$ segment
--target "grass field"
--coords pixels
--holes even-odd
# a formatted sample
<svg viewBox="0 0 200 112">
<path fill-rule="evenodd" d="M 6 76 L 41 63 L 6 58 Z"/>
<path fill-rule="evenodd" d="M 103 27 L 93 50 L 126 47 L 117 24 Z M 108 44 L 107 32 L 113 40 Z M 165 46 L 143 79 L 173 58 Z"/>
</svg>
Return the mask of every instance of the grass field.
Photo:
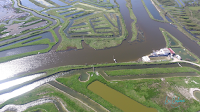
<svg viewBox="0 0 200 112">
<path fill-rule="evenodd" d="M 132 5 L 131 4 L 130 6 L 131 2 L 130 0 L 126 0 L 127 4 L 126 5 L 129 10 L 130 16 L 133 21 L 131 24 L 132 28 L 132 37 L 130 41 L 132 42 L 133 41 L 136 39 L 137 39 L 137 34 L 138 34 L 136 26 L 137 20 L 136 16 L 134 14 L 132 9 Z"/>
<path fill-rule="evenodd" d="M 189 7 L 189 9 L 197 11 L 200 10 L 200 6 L 196 7 Z"/>
<path fill-rule="evenodd" d="M 196 72 L 200 74 L 200 72 L 192 68 L 186 67 L 181 68 L 179 67 L 176 67 L 172 68 L 154 68 L 138 69 L 129 69 L 119 70 L 109 71 L 105 71 L 106 74 L 110 76 L 114 76 L 127 75 L 134 75 L 149 74 L 159 74 L 170 73 L 174 73 L 189 72 Z"/>
<path fill-rule="evenodd" d="M 195 62 L 193 61 L 196 61 L 196 59 L 186 51 L 184 49 L 180 48 L 172 48 L 175 53 L 176 51 L 176 54 L 180 55 L 183 60 L 191 61 Z"/>
<path fill-rule="evenodd" d="M 67 78 L 59 78 L 56 80 L 71 88 L 87 96 L 88 96 L 95 101 L 99 103 L 106 108 L 112 112 L 114 107 L 113 107 L 108 103 L 87 89 L 87 86 L 94 81 L 99 81 L 112 88 L 118 91 L 132 99 L 148 107 L 156 108 L 159 111 L 167 112 L 168 111 L 181 111 L 186 112 L 186 109 L 190 111 L 197 111 L 200 107 L 199 103 L 196 101 L 192 99 L 188 100 L 175 88 L 175 85 L 180 86 L 187 87 L 199 87 L 193 83 L 191 83 L 187 85 L 184 81 L 185 77 L 181 77 L 165 78 L 165 81 L 161 81 L 160 79 L 144 79 L 136 80 L 118 81 L 114 81 L 108 82 L 103 79 L 102 76 L 98 76 L 94 73 L 90 72 L 90 75 L 93 74 L 90 78 L 90 80 L 84 83 L 83 82 L 79 82 L 78 79 L 79 75 L 72 76 Z M 167 92 L 171 92 L 173 93 L 180 94 L 180 98 L 186 100 L 185 104 L 180 104 L 180 108 L 172 108 L 169 104 L 165 105 L 164 101 L 165 101 L 167 94 Z M 190 77 L 192 81 L 193 80 L 200 83 L 199 77 Z"/>
</svg>

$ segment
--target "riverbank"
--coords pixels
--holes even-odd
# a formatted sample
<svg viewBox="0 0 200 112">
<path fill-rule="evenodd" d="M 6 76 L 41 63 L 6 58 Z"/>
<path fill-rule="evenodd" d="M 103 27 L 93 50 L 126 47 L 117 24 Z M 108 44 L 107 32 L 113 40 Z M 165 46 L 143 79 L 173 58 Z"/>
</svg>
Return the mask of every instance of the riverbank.
<svg viewBox="0 0 200 112">
<path fill-rule="evenodd" d="M 91 72 L 90 73 L 90 79 L 86 82 L 80 82 L 78 77 L 81 76 L 75 74 L 72 76 L 71 77 L 69 73 L 66 73 L 70 76 L 66 77 L 60 78 L 57 80 L 62 80 L 61 82 L 72 89 L 76 90 L 76 91 L 81 93 L 87 96 L 96 102 L 102 105 L 103 106 L 109 110 L 116 109 L 115 107 L 111 106 L 112 105 L 108 103 L 104 104 L 105 103 L 101 104 L 102 98 L 100 101 L 95 95 L 94 98 L 92 94 L 92 96 L 88 95 L 92 93 L 87 90 L 85 92 L 85 89 L 87 89 L 88 84 L 92 83 L 93 81 L 98 80 L 110 87 L 110 83 L 111 85 L 114 84 L 109 82 L 117 82 L 115 81 L 106 81 L 102 75 L 96 75 L 95 73 Z M 109 68 L 113 66 L 114 68 L 115 66 L 122 67 L 127 67 L 132 65 L 134 67 L 142 67 L 142 65 L 149 66 L 147 67 L 152 67 L 155 65 L 162 67 L 162 65 L 165 65 L 170 67 L 175 65 L 173 64 L 176 64 L 178 68 L 178 66 L 176 63 L 159 62 L 155 63 L 148 63 L 144 64 L 138 63 L 120 63 L 106 64 L 92 65 L 95 67 L 95 71 L 100 68 L 103 67 L 109 67 Z M 45 72 L 47 73 L 43 78 L 57 74 L 57 73 L 68 72 L 72 70 L 82 70 L 91 71 L 90 69 L 94 68 L 93 67 L 88 65 L 89 66 L 80 65 L 82 66 L 76 66 L 73 65 L 69 66 L 64 66 L 50 69 L 46 70 L 39 71 L 36 73 L 40 73 Z M 148 82 L 146 80 L 157 80 L 160 78 L 154 79 L 155 78 L 145 79 L 140 79 L 142 78 L 135 80 L 128 80 L 131 81 L 138 81 L 145 80 L 144 82 Z M 130 95 L 128 95 L 122 91 L 120 91 L 116 88 L 111 87 L 116 90 L 132 98 Z M 23 75 L 17 76 L 18 78 L 21 77 L 26 76 L 29 74 L 25 74 Z M 196 75 L 192 75 L 192 73 L 191 73 L 187 75 L 186 76 L 196 77 L 194 76 Z M 117 81 L 118 83 L 121 82 L 127 82 L 127 78 L 126 80 Z M 161 108 L 157 106 L 153 106 L 153 105 L 151 106 L 157 109 L 159 109 Z M 5 80 L 3 82 L 13 79 L 17 78 L 15 77 L 13 77 L 13 78 Z M 186 65 L 184 63 L 179 63 L 183 66 L 184 66 Z M 135 98 L 133 99 L 139 102 L 141 102 L 136 98 Z M 150 105 L 147 103 L 143 103 L 145 102 L 141 103 L 145 105 Z M 183 67 L 178 69 L 184 69 L 185 71 L 185 68 Z M 172 77 L 175 78 L 181 78 L 180 76 L 178 77 Z M 194 78 L 194 80 L 198 82 L 197 79 Z M 181 77 L 185 79 L 185 74 L 184 76 Z M 34 82 L 36 80 L 34 80 L 30 82 Z M 143 71 L 147 70 L 149 69 L 145 69 Z M 72 84 L 72 86 L 70 82 L 74 83 Z M 37 80 L 41 79 L 41 77 L 38 79 Z M 118 85 L 118 87 L 121 87 L 121 86 Z M 191 67 L 195 67 L 191 65 Z M 189 72 L 193 72 L 195 71 L 191 71 Z M 83 89 L 85 93 L 83 93 Z M 96 101 L 95 99 L 98 99 L 98 100 Z M 14 100 L 13 98 L 11 101 L 11 103 L 13 99 Z M 22 83 L 21 87 L 23 85 Z M 127 88 L 125 87 L 123 87 L 123 88 Z M 11 100 L 7 101 L 10 102 L 10 101 Z M 173 78 L 168 78 L 171 79 Z M 197 69 L 199 69 L 198 67 Z M 169 72 L 168 70 L 167 72 Z M 167 77 L 166 79 L 168 79 Z M 2 83 L 2 81 L 0 82 Z M 27 82 L 26 84 L 28 84 Z M 138 84 L 140 84 L 139 82 Z M 155 104 L 154 102 L 153 104 Z M 19 86 L 18 87 L 19 89 Z M 83 86 L 85 87 L 82 87 Z"/>
<path fill-rule="evenodd" d="M 151 19 L 159 22 L 162 22 L 167 23 L 165 22 L 169 23 L 168 22 L 166 19 L 166 18 L 163 20 L 161 20 L 155 19 L 145 4 L 146 3 L 142 0 L 141 0 L 143 5 L 146 10 L 148 14 Z M 163 17 L 161 13 L 159 13 L 163 18 L 164 16 Z"/>
<path fill-rule="evenodd" d="M 199 63 L 200 61 L 200 59 L 194 54 L 183 46 L 181 42 L 168 32 L 164 29 L 163 28 L 159 28 L 163 35 L 165 39 L 166 43 L 166 47 L 180 47 L 185 50 L 185 51 L 191 55 L 197 60 L 196 63 Z M 174 41 L 178 43 L 178 45 L 174 46 L 170 46 L 169 43 L 168 39 L 169 41 L 169 39 L 167 35 L 169 35 Z"/>
<path fill-rule="evenodd" d="M 160 111 L 165 111 L 168 109 L 173 110 L 173 108 L 167 107 L 166 107 L 160 102 L 156 102 L 157 99 L 156 96 L 163 96 L 163 94 L 167 94 L 165 93 L 167 92 L 160 89 L 165 86 L 162 84 L 161 80 L 157 79 L 143 79 L 137 80 L 121 81 L 117 81 L 107 82 L 103 77 L 99 76 L 92 72 L 89 74 L 91 75 L 91 79 L 94 79 L 84 84 L 79 82 L 77 79 L 79 76 L 80 75 L 74 76 L 72 76 L 68 78 L 58 78 L 57 80 L 67 86 L 79 92 L 88 96 L 94 100 L 98 102 L 99 101 L 100 105 L 102 102 L 102 101 L 100 102 L 97 96 L 93 96 L 94 93 L 92 93 L 86 89 L 88 86 L 88 85 L 97 80 L 109 87 L 120 92 L 142 104 L 148 107 L 153 107 L 159 110 Z M 174 80 L 168 83 L 170 83 L 171 87 L 168 84 L 168 88 L 173 88 L 173 86 L 171 84 L 173 84 L 172 82 L 177 80 Z M 109 110 L 112 111 L 111 108 L 107 108 L 109 104 L 106 105 L 101 104 L 105 107 Z M 132 86 L 133 84 L 135 89 L 134 93 L 130 92 L 134 90 L 132 90 Z M 174 79 L 178 79 L 181 77 L 173 77 L 173 78 Z M 164 78 L 166 79 L 164 80 L 173 79 L 171 78 Z M 75 84 L 71 85 L 72 82 L 75 82 Z M 142 85 L 142 89 L 143 90 L 139 91 L 141 88 Z M 160 98 L 164 100 L 166 98 Z M 186 77 L 182 77 L 181 79 L 185 78 Z M 196 78 L 198 77 L 193 77 L 193 79 Z M 157 86 L 160 85 L 161 85 L 161 87 Z M 178 91 L 174 91 L 172 92 L 176 92 Z M 146 93 L 147 95 L 143 94 Z M 152 100 L 153 98 L 153 101 L 149 101 Z M 194 109 L 189 108 L 192 110 Z M 150 89 L 147 88 L 151 87 L 150 88 Z M 179 97 L 182 98 L 184 97 Z M 197 103 L 196 106 L 198 105 Z M 158 106 L 161 105 L 163 106 Z"/>
</svg>

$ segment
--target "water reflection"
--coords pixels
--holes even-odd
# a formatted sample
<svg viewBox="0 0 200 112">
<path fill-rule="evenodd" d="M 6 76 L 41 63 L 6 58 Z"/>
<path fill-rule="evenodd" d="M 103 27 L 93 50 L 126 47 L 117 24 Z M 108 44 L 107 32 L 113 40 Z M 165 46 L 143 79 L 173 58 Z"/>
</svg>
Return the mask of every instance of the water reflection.
<svg viewBox="0 0 200 112">
<path fill-rule="evenodd" d="M 10 99 L 23 94 L 32 90 L 37 87 L 41 86 L 43 84 L 47 83 L 47 82 L 55 80 L 57 77 L 64 75 L 65 74 L 59 74 L 52 76 L 41 80 L 28 85 L 24 86 L 9 93 L 7 93 L 0 95 L 0 104 L 1 104 Z"/>
<path fill-rule="evenodd" d="M 39 73 L 41 74 L 37 74 L 25 77 L 14 80 L 13 80 L 3 83 L 0 84 L 0 90 L 2 90 L 12 87 L 16 85 L 22 84 L 23 83 L 34 79 L 43 75 L 45 75 L 45 73 Z M 0 80 L 4 80 L 2 79 L 0 79 Z"/>
<path fill-rule="evenodd" d="M 13 77 L 17 74 L 22 73 L 26 73 L 35 68 L 42 68 L 44 67 L 40 67 L 44 64 L 54 63 L 59 60 L 55 54 L 54 52 L 50 52 L 46 54 L 41 54 L 40 53 L 41 57 L 37 57 L 31 56 L 31 59 L 30 59 L 27 57 L 22 59 L 18 59 L 11 61 L 3 63 L 0 64 L 0 73 L 2 74 L 1 76 L 1 80 Z M 50 58 L 51 56 L 55 58 Z M 25 62 L 27 63 L 24 63 Z"/>
</svg>

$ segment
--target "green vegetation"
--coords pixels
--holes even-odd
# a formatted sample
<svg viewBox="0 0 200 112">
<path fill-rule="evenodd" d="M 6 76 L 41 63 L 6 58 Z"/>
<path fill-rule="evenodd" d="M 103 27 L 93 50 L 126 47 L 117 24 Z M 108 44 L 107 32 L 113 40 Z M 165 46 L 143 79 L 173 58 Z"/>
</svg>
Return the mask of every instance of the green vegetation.
<svg viewBox="0 0 200 112">
<path fill-rule="evenodd" d="M 157 1 L 166 6 L 175 6 L 175 1 L 171 0 L 159 0 Z"/>
<path fill-rule="evenodd" d="M 68 16 L 81 12 L 83 12 L 83 10 L 77 10 L 74 12 L 72 12 L 64 15 L 65 17 Z"/>
<path fill-rule="evenodd" d="M 50 42 L 49 39 L 45 39 L 29 43 L 25 44 L 22 44 L 26 42 L 26 41 L 25 41 L 15 44 L 14 45 L 2 48 L 1 51 L 10 49 L 20 47 L 31 45 L 46 44 L 50 45 L 49 46 L 48 48 L 41 50 L 29 52 L 21 54 L 14 55 L 12 56 L 4 57 L 0 58 L 0 62 L 3 62 L 8 61 L 12 59 L 21 58 L 19 57 L 27 56 L 35 54 L 38 54 L 38 52 L 43 53 L 50 51 L 52 47 L 57 41 L 58 43 L 58 39 L 57 36 L 53 30 L 52 29 L 56 28 L 60 24 L 58 21 L 56 25 L 52 26 L 50 26 L 53 22 L 47 19 L 47 20 L 45 19 L 49 24 L 43 27 L 38 28 L 25 31 L 24 31 L 20 34 L 13 36 L 11 35 L 4 38 L 1 38 L 0 41 L 1 41 L 15 37 L 28 33 L 35 30 L 39 30 L 41 31 L 37 31 L 25 37 L 22 37 L 22 38 L 11 41 L 10 41 L 7 43 L 2 44 L 2 45 L 0 46 L 5 45 L 12 43 L 16 41 L 25 39 L 25 38 L 45 32 L 46 31 L 40 30 L 46 28 L 47 28 L 49 25 L 51 29 L 47 30 L 50 31 L 52 33 L 56 41 L 56 42 Z M 41 15 L 46 16 L 46 15 L 41 14 L 37 11 L 34 10 L 21 5 L 19 0 L 17 0 L 18 2 L 18 6 L 21 7 L 31 10 Z M 27 21 L 25 22 L 29 22 L 40 19 L 37 17 L 33 17 Z M 27 41 L 32 41 L 30 40 L 32 39 L 28 40 Z M 48 17 L 51 18 L 53 17 Z M 56 20 L 58 20 L 57 18 Z M 17 23 L 16 21 L 15 23 Z"/>
<path fill-rule="evenodd" d="M 132 7 L 131 1 L 130 0 L 126 0 L 127 4 L 126 2 L 126 6 L 127 6 L 129 10 L 130 16 L 133 21 L 131 24 L 132 28 L 132 36 L 131 41 L 135 41 L 133 40 L 137 39 L 137 28 L 136 27 L 137 19 L 133 12 Z"/>
<path fill-rule="evenodd" d="M 24 24 L 20 27 L 25 27 L 29 26 L 42 22 L 44 22 L 44 20 L 41 20 L 27 25 L 25 25 Z"/>
<path fill-rule="evenodd" d="M 33 55 L 34 54 L 38 54 L 38 52 L 42 53 L 49 52 L 47 51 L 51 50 L 52 46 L 56 44 L 57 41 L 58 43 L 58 39 L 57 36 L 53 30 L 49 30 L 52 34 L 56 42 L 50 42 L 50 40 L 46 38 L 47 39 L 44 39 L 33 42 L 25 44 L 22 44 L 36 39 L 39 37 L 35 37 L 34 39 L 31 39 L 17 43 L 7 47 L 2 48 L 0 51 L 6 50 L 19 47 L 34 45 L 44 44 L 48 44 L 49 46 L 48 48 L 41 50 L 29 52 L 21 54 L 19 54 L 11 56 L 4 57 L 0 58 L 0 62 L 4 62 L 9 60 L 14 59 L 25 56 Z M 4 45 L 20 40 L 24 39 L 28 37 L 30 36 L 28 36 L 26 37 L 22 37 L 24 38 L 17 39 L 11 42 L 3 44 Z M 44 32 L 44 31 L 42 32 L 38 32 L 32 35 L 36 35 Z"/>
<path fill-rule="evenodd" d="M 191 33 L 196 35 L 200 35 L 200 31 L 191 31 Z"/>
<path fill-rule="evenodd" d="M 40 7 L 47 8 L 48 8 L 48 7 L 42 4 L 41 4 L 38 2 L 34 0 L 28 0 L 31 2 Z"/>
<path fill-rule="evenodd" d="M 0 108 L 8 104 L 14 104 L 18 105 L 23 104 L 34 101 L 38 99 L 40 99 L 46 97 L 54 97 L 59 99 L 66 107 L 69 111 L 87 112 L 91 112 L 94 110 L 92 110 L 86 106 L 76 99 L 67 94 L 66 94 L 55 88 L 51 86 L 46 84 L 47 85 L 42 85 L 42 86 L 24 94 L 22 95 L 24 96 L 19 96 L 11 99 L 0 105 Z M 44 104 L 39 106 L 35 106 L 26 110 L 27 111 L 39 108 L 41 108 L 46 110 L 55 109 L 53 110 L 57 109 L 53 106 L 48 104 Z M 57 111 L 53 111 L 51 112 L 55 112 Z"/>
<path fill-rule="evenodd" d="M 105 84 L 108 81 L 104 81 L 106 80 L 101 76 L 99 76 L 95 75 L 91 77 L 90 78 L 87 82 L 81 82 L 78 80 L 79 76 L 80 75 L 73 75 L 75 76 L 71 76 L 66 78 L 57 78 L 56 80 L 67 86 L 76 91 L 87 96 L 91 99 L 98 103 L 107 109 L 113 112 L 118 112 L 122 111 L 110 103 L 99 96 L 95 94 L 89 90 L 87 88 L 88 85 L 97 80 L 98 80 L 103 83 Z M 93 73 L 89 72 L 90 75 L 95 73 Z"/>
<path fill-rule="evenodd" d="M 62 26 L 59 30 L 59 34 L 61 35 L 62 39 L 62 40 L 60 44 L 57 49 L 57 51 L 67 50 L 69 46 L 70 47 L 74 47 L 78 49 L 81 49 L 82 47 L 81 40 L 83 39 L 71 39 L 67 38 L 65 33 L 63 31 L 65 28 L 69 23 L 69 21 L 68 21 L 63 24 L 62 25 Z"/>
<path fill-rule="evenodd" d="M 109 71 L 105 71 L 106 74 L 110 76 L 114 76 L 129 75 L 134 75 L 149 74 L 159 74 L 172 73 L 176 73 L 191 72 L 195 72 L 199 74 L 200 74 L 200 72 L 192 68 L 188 67 L 181 67 L 183 68 L 178 67 L 175 67 L 171 68 L 154 68 L 138 69 L 129 69 L 117 70 Z"/>
<path fill-rule="evenodd" d="M 90 10 L 97 11 L 103 11 L 99 9 L 94 7 L 88 7 L 84 5 L 79 4 L 75 4 L 77 5 L 74 5 L 74 7 L 79 8 Z"/>
<path fill-rule="evenodd" d="M 180 55 L 183 60 L 191 61 L 195 62 L 196 60 L 193 56 L 188 53 L 188 52 L 181 48 L 172 48 L 175 53 L 176 51 L 176 54 Z"/>
<path fill-rule="evenodd" d="M 184 112 L 191 111 L 196 111 L 200 109 L 199 104 L 198 102 L 192 99 L 190 101 L 188 100 L 178 92 L 175 88 L 175 86 L 180 86 L 187 87 L 184 85 L 188 85 L 184 82 L 185 77 L 175 77 L 171 78 L 164 78 L 167 80 L 165 81 L 160 82 L 162 81 L 159 79 L 148 79 L 134 80 L 122 81 L 118 81 L 115 83 L 110 83 L 110 87 L 122 93 L 138 102 L 148 107 L 153 107 L 157 109 L 159 111 L 180 111 Z M 178 104 L 180 104 L 180 108 L 173 108 L 169 105 L 171 104 L 165 105 L 165 102 L 164 104 L 167 94 L 166 92 L 170 92 L 175 93 L 180 95 L 180 99 L 186 99 L 185 104 L 181 103 Z M 198 77 L 190 77 L 193 79 L 198 78 L 197 80 L 200 78 Z M 199 85 L 192 84 L 195 85 L 196 87 Z M 199 106 L 195 108 L 194 109 L 195 106 Z M 195 87 L 193 86 L 188 86 L 191 87 Z M 182 83 L 182 85 L 179 84 Z"/>
<path fill-rule="evenodd" d="M 199 8 L 194 5 L 189 5 L 188 3 L 190 2 L 186 1 L 186 6 L 184 7 L 174 7 L 164 6 L 166 11 L 168 12 L 168 14 L 173 16 L 177 21 L 175 21 L 172 17 L 171 19 L 177 26 L 180 31 L 186 35 L 191 39 L 195 41 L 200 45 L 200 40 L 189 33 L 182 28 L 182 27 L 186 26 L 184 27 L 189 30 L 194 30 L 189 32 L 191 32 L 191 33 L 195 35 L 199 35 L 200 27 L 200 23 L 199 25 L 200 20 L 200 16 L 198 15 L 200 15 L 198 9 Z M 193 7 L 195 8 L 192 8 Z"/>
<path fill-rule="evenodd" d="M 196 101 L 192 99 L 188 100 L 183 96 L 176 90 L 175 85 L 177 86 L 190 87 L 195 87 L 199 86 L 192 83 L 193 86 L 185 84 L 184 80 L 185 78 L 186 77 L 181 77 L 165 78 L 166 81 L 162 81 L 159 79 L 143 79 L 137 80 L 117 81 L 107 82 L 101 75 L 99 76 L 95 75 L 95 73 L 91 72 L 89 72 L 91 76 L 92 73 L 94 75 L 90 77 L 90 80 L 86 82 L 82 82 L 78 81 L 78 79 L 79 75 L 72 76 L 67 78 L 59 78 L 56 80 L 71 88 L 78 92 L 79 92 L 87 96 L 96 102 L 97 102 L 106 108 L 111 111 L 115 111 L 117 110 L 112 110 L 116 107 L 112 107 L 112 105 L 87 89 L 86 89 L 88 85 L 97 80 L 118 91 L 132 99 L 148 107 L 156 108 L 159 111 L 169 111 L 180 110 L 186 112 L 187 108 L 191 111 L 196 111 L 200 109 L 199 103 Z M 182 103 L 179 104 L 181 108 L 175 109 L 177 108 L 173 108 L 169 105 L 166 106 L 164 102 L 166 98 L 167 94 L 167 92 L 172 92 L 178 94 L 180 94 L 180 99 L 185 99 L 186 101 L 186 105 Z M 199 83 L 199 77 L 190 77 Z M 196 106 L 198 107 L 194 108 L 192 108 Z M 196 78 L 198 78 L 198 79 L 194 79 Z"/>
<path fill-rule="evenodd" d="M 43 0 L 57 7 L 59 7 L 59 5 L 54 2 L 50 0 Z"/>
<path fill-rule="evenodd" d="M 159 29 L 161 30 L 166 42 L 166 47 L 170 47 L 174 50 L 175 48 L 176 50 L 178 46 L 179 50 L 183 51 L 182 54 L 181 54 L 177 52 L 176 53 L 176 54 L 180 54 L 181 58 L 182 56 L 184 60 L 186 60 L 200 62 L 200 59 L 195 55 L 188 50 L 184 47 L 183 46 L 181 42 L 175 38 L 175 37 L 165 30 L 161 28 Z M 170 43 L 169 45 L 169 41 L 170 39 Z"/>
<path fill-rule="evenodd" d="M 93 11 L 85 11 L 84 13 L 76 15 L 75 15 L 71 18 L 76 18 L 86 15 L 93 13 Z"/>
<path fill-rule="evenodd" d="M 59 112 L 56 106 L 52 103 L 44 103 L 46 104 L 38 105 L 37 105 L 33 107 L 31 107 L 24 111 L 25 112 Z"/>
<path fill-rule="evenodd" d="M 1 25 L 0 26 L 0 35 L 1 35 L 5 34 L 6 33 L 1 31 L 3 31 L 7 29 L 7 27 L 6 29 L 4 24 L 3 24 Z"/>
<path fill-rule="evenodd" d="M 16 19 L 20 20 L 24 20 L 28 17 L 26 15 L 25 17 L 20 17 Z"/>
<path fill-rule="evenodd" d="M 62 9 L 54 10 L 55 11 L 60 11 L 59 14 L 71 11 L 74 11 L 78 9 L 75 8 L 66 8 Z M 66 10 L 67 9 L 69 10 Z M 62 12 L 62 10 L 63 10 L 63 11 Z"/>
<path fill-rule="evenodd" d="M 22 12 L 23 11 L 19 8 L 15 8 L 15 12 L 18 13 Z"/>
<path fill-rule="evenodd" d="M 164 37 L 166 42 L 166 46 L 167 48 L 174 47 L 180 47 L 182 43 L 180 42 L 174 37 L 164 30 L 165 29 L 160 28 L 160 30 L 162 33 Z"/>
<path fill-rule="evenodd" d="M 83 2 L 90 3 L 95 5 L 109 7 L 113 7 L 113 5 L 111 3 L 107 2 L 108 3 L 104 2 L 100 2 L 89 0 L 82 0 Z"/>
<path fill-rule="evenodd" d="M 114 106 L 97 95 L 88 90 L 87 87 L 88 85 L 97 80 L 118 91 L 132 99 L 148 107 L 152 107 L 155 108 L 160 111 L 171 111 L 174 109 L 170 107 L 172 106 L 167 106 L 163 103 L 165 100 L 167 95 L 166 92 L 167 91 L 179 94 L 175 88 L 175 84 L 177 86 L 181 86 L 189 88 L 192 87 L 198 87 L 199 85 L 192 83 L 192 79 L 193 80 L 199 83 L 200 80 L 199 77 L 190 77 L 189 85 L 184 82 L 185 77 L 181 77 L 165 78 L 165 81 L 163 82 L 162 83 L 160 79 L 144 79 L 136 80 L 118 81 L 114 81 L 110 82 L 106 81 L 105 80 L 101 75 L 99 76 L 95 75 L 95 73 L 89 72 L 91 74 L 89 75 L 93 74 L 94 75 L 90 77 L 90 80 L 86 82 L 82 82 L 78 81 L 79 75 L 69 76 L 71 77 L 60 78 L 56 79 L 59 81 L 78 92 L 79 92 L 87 96 L 92 99 L 98 103 L 103 104 L 102 107 L 103 106 L 111 111 L 121 111 Z M 43 86 L 39 88 L 38 88 L 23 95 L 23 97 L 18 97 L 11 99 L 3 104 L 1 106 L 12 103 L 13 104 L 23 104 L 41 98 L 43 98 L 43 96 L 53 97 L 57 97 L 61 98 L 64 102 L 70 100 L 67 100 L 65 95 L 61 95 L 62 92 L 59 93 L 54 90 L 49 88 L 50 87 Z M 82 65 L 80 66 L 74 65 L 70 65 L 72 66 L 64 66 L 53 68 L 47 70 L 37 71 L 40 72 L 46 72 L 47 74 L 48 75 L 53 74 L 58 72 L 67 71 L 71 69 L 72 69 L 88 68 L 92 66 L 86 66 Z M 198 108 L 199 110 L 199 103 L 191 99 L 186 101 L 186 105 L 182 104 L 181 105 L 182 109 L 183 111 L 187 108 L 191 111 L 197 111 Z M 136 65 L 140 63 L 109 63 L 111 64 L 106 64 L 94 65 L 94 67 L 107 66 L 128 65 Z M 181 95 L 180 98 L 183 99 L 187 99 Z M 67 106 L 66 108 L 70 111 L 73 111 L 68 108 Z M 69 107 L 69 103 L 65 103 L 68 105 Z M 75 107 L 76 111 L 77 107 Z M 149 65 L 151 65 L 150 62 Z M 186 68 L 181 68 L 184 69 Z M 72 105 L 75 106 L 77 105 Z M 87 106 L 82 106 L 85 107 Z"/>
<path fill-rule="evenodd" d="M 196 11 L 200 10 L 200 6 L 196 6 L 198 7 L 189 7 L 190 10 L 195 10 Z"/>
<path fill-rule="evenodd" d="M 127 34 L 123 20 L 122 16 L 120 14 L 119 9 L 114 9 L 108 10 L 104 8 L 98 8 L 98 7 L 82 3 L 74 5 L 79 11 L 85 10 L 84 13 L 73 16 L 74 17 L 65 18 L 66 15 L 70 15 L 73 13 L 70 13 L 65 15 L 61 15 L 58 13 L 62 13 L 67 12 L 71 10 L 74 10 L 75 8 L 70 8 L 69 10 L 60 12 L 56 12 L 61 9 L 51 10 L 46 13 L 62 18 L 65 22 L 59 30 L 59 34 L 61 35 L 62 39 L 61 43 L 58 47 L 57 51 L 64 50 L 66 50 L 71 47 L 79 49 L 83 48 L 82 47 L 81 43 L 82 37 L 79 36 L 81 35 L 75 35 L 72 33 L 79 32 L 89 32 L 91 33 L 83 36 L 88 37 L 88 38 L 84 38 L 84 41 L 92 47 L 96 49 L 103 49 L 107 47 L 112 47 L 120 44 Z M 78 24 L 85 22 L 86 24 L 87 25 L 72 27 L 74 26 L 72 26 L 68 32 L 69 33 L 71 33 L 71 37 L 67 37 L 64 31 L 67 27 L 70 19 L 80 17 L 87 14 L 94 12 L 95 9 L 100 11 L 97 12 L 99 13 L 94 14 L 75 20 L 73 25 L 77 25 Z M 101 17 L 102 23 L 104 23 L 108 25 L 106 26 L 112 28 L 111 29 L 97 30 L 97 33 L 94 31 L 90 23 L 90 19 L 93 25 L 94 24 L 101 24 L 99 23 L 94 23 L 92 19 L 94 18 L 98 18 Z M 110 14 L 107 12 L 113 12 L 114 18 L 111 19 L 109 16 L 108 19 L 115 25 L 117 24 L 117 20 L 116 18 L 117 14 L 119 16 L 122 29 L 122 36 L 118 37 L 112 37 L 110 36 L 119 35 L 119 32 L 117 26 L 113 26 L 104 16 L 103 14 L 108 15 Z M 101 33 L 99 32 L 103 31 L 107 32 L 112 30 L 114 32 L 112 33 Z M 108 37 L 110 38 L 89 38 L 91 37 L 100 37 L 98 36 Z M 105 27 L 105 26 L 95 26 L 95 28 L 98 27 L 98 28 Z M 84 29 L 84 27 L 87 27 L 87 29 Z M 74 37 L 78 37 L 79 38 L 74 38 Z M 74 39 L 69 39 L 69 38 L 73 38 Z"/>
</svg>

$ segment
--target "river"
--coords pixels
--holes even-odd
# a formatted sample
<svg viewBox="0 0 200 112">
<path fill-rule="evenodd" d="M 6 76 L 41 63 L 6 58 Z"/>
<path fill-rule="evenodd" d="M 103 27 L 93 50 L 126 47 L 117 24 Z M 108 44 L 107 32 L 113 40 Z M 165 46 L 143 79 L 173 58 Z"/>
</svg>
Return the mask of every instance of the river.
<svg viewBox="0 0 200 112">
<path fill-rule="evenodd" d="M 198 56 L 200 57 L 200 51 L 199 53 L 200 46 L 186 36 L 173 26 L 168 23 L 161 23 L 150 19 L 148 14 L 144 8 L 142 2 L 139 0 L 131 0 L 132 4 L 132 9 L 137 18 L 137 25 L 144 33 L 144 41 L 141 42 L 137 40 L 131 43 L 127 42 L 132 38 L 131 25 L 130 27 L 132 21 L 134 21 L 130 19 L 129 11 L 126 6 L 126 2 L 122 0 L 116 0 L 120 7 L 120 11 L 122 15 L 124 20 L 129 34 L 126 40 L 123 41 L 122 44 L 115 47 L 103 49 L 104 50 L 96 50 L 90 47 L 83 42 L 82 41 L 83 49 L 79 50 L 74 50 L 58 52 L 51 52 L 40 54 L 25 57 L 6 62 L 0 64 L 0 70 L 2 74 L 13 75 L 21 74 L 29 72 L 34 72 L 40 70 L 61 66 L 68 65 L 75 65 L 101 63 L 113 63 L 113 55 L 117 60 L 119 62 L 123 62 L 134 61 L 143 56 L 148 54 L 152 52 L 152 50 L 156 50 L 165 47 L 166 44 L 163 36 L 159 29 L 160 26 L 165 29 L 183 43 L 183 45 Z M 59 36 L 58 30 L 55 30 L 56 34 Z M 35 15 L 40 16 L 39 14 L 33 13 Z M 53 19 L 53 25 L 55 23 Z M 15 3 L 15 7 L 17 7 L 16 5 Z"/>
</svg>

